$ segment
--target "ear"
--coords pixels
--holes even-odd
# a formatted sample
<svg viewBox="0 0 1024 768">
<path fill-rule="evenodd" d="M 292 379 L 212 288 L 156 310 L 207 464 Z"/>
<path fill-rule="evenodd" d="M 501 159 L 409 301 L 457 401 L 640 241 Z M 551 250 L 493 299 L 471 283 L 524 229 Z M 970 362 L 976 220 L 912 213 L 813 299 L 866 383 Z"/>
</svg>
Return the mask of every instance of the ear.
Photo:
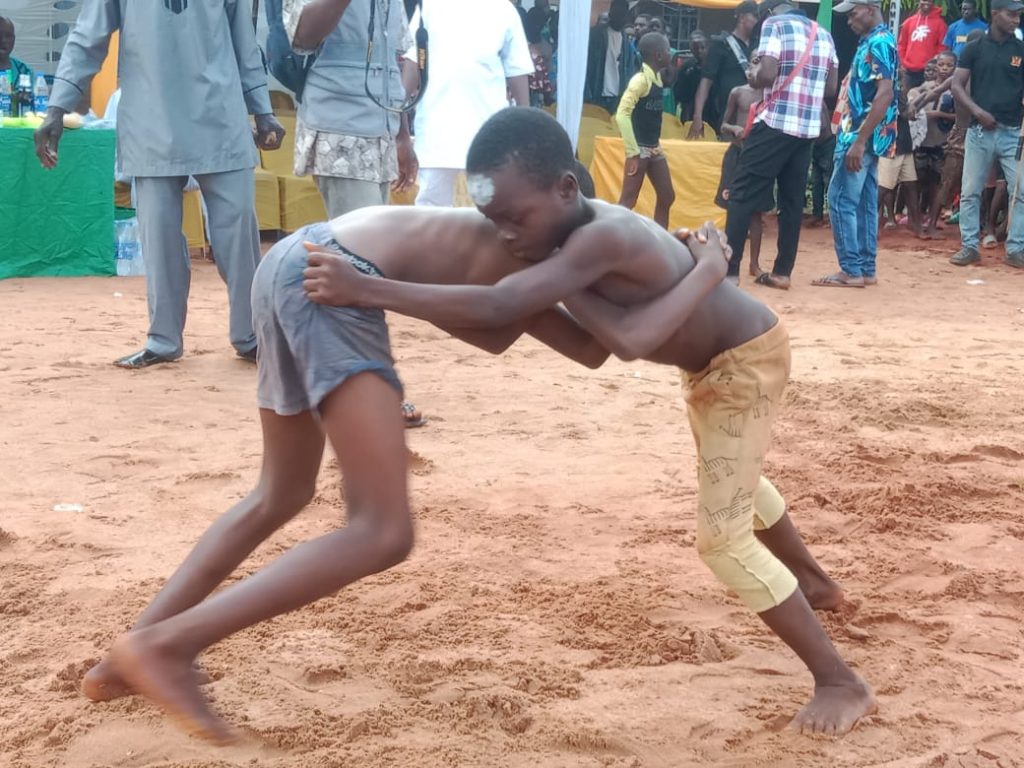
<svg viewBox="0 0 1024 768">
<path fill-rule="evenodd" d="M 575 202 L 579 194 L 579 182 L 574 172 L 565 172 L 556 182 L 555 186 L 558 194 L 561 199 L 567 202 Z"/>
</svg>

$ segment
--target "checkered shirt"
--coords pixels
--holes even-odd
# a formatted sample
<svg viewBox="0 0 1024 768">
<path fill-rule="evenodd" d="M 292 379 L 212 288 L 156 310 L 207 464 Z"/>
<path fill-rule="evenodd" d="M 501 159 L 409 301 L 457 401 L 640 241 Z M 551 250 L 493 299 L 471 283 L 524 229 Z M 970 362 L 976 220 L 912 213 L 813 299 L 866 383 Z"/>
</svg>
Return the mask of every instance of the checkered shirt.
<svg viewBox="0 0 1024 768">
<path fill-rule="evenodd" d="M 789 135 L 804 138 L 815 138 L 820 134 L 822 102 L 829 68 L 838 66 L 835 44 L 830 33 L 819 25 L 813 50 L 805 65 L 785 89 L 781 91 L 781 86 L 798 63 L 808 44 L 811 22 L 804 15 L 784 14 L 768 18 L 764 23 L 757 55 L 772 57 L 779 62 L 778 73 L 775 83 L 764 93 L 768 106 L 758 119 L 773 128 Z"/>
</svg>

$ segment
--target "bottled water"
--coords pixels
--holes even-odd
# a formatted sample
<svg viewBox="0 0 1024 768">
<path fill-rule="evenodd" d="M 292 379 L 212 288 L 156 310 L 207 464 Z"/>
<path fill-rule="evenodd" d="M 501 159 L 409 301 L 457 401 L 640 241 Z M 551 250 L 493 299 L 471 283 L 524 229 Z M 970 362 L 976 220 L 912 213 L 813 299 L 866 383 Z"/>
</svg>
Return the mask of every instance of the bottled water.
<svg viewBox="0 0 1024 768">
<path fill-rule="evenodd" d="M 137 218 L 133 217 L 128 219 L 115 220 L 115 245 L 116 273 L 120 276 L 128 276 L 145 275 L 145 270 L 138 235 Z"/>
<path fill-rule="evenodd" d="M 48 104 L 49 88 L 43 75 L 39 74 L 36 79 L 33 92 L 34 110 L 37 115 L 43 115 L 47 112 Z"/>
<path fill-rule="evenodd" d="M 6 72 L 0 72 L 0 118 L 12 116 L 12 90 L 10 81 Z"/>
<path fill-rule="evenodd" d="M 26 116 L 32 109 L 33 105 L 32 86 L 29 74 L 21 74 L 18 78 L 17 87 L 15 95 L 17 106 L 17 116 L 22 117 Z"/>
</svg>

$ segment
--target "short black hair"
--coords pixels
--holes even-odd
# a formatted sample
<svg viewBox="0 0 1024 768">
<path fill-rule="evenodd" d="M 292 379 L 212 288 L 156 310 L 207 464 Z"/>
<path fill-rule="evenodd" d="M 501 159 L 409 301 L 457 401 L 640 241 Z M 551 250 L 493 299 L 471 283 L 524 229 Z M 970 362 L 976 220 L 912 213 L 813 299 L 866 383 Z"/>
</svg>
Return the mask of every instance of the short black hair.
<svg viewBox="0 0 1024 768">
<path fill-rule="evenodd" d="M 519 170 L 538 186 L 544 188 L 550 187 L 563 173 L 575 171 L 575 157 L 567 134 L 555 118 L 541 109 L 522 107 L 509 107 L 498 112 L 487 120 L 473 139 L 468 152 L 466 164 L 466 173 L 484 173 L 498 169 L 513 161 Z"/>
<path fill-rule="evenodd" d="M 578 187 L 581 194 L 588 199 L 594 199 L 596 196 L 596 189 L 594 181 L 587 168 L 577 159 L 574 165 L 574 172 L 578 181 Z"/>
<path fill-rule="evenodd" d="M 668 38 L 662 32 L 648 32 L 641 37 L 638 45 L 641 58 L 646 62 L 656 53 L 660 50 L 665 49 L 671 50 Z"/>
</svg>

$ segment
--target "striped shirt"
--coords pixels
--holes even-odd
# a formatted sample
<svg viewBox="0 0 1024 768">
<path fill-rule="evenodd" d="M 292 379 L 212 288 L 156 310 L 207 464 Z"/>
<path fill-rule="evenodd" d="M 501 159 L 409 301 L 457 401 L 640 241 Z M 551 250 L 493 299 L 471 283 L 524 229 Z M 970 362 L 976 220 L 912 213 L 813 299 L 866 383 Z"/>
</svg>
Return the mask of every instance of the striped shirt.
<svg viewBox="0 0 1024 768">
<path fill-rule="evenodd" d="M 805 16 L 797 14 L 784 14 L 768 18 L 764 23 L 757 55 L 775 58 L 779 63 L 776 81 L 766 92 L 765 99 L 769 106 L 758 119 L 770 127 L 792 136 L 803 138 L 815 138 L 820 134 L 822 105 L 829 68 L 839 66 L 835 46 L 831 33 L 819 26 L 811 54 L 804 66 L 784 90 L 782 86 L 801 58 L 808 44 L 811 23 Z"/>
</svg>

